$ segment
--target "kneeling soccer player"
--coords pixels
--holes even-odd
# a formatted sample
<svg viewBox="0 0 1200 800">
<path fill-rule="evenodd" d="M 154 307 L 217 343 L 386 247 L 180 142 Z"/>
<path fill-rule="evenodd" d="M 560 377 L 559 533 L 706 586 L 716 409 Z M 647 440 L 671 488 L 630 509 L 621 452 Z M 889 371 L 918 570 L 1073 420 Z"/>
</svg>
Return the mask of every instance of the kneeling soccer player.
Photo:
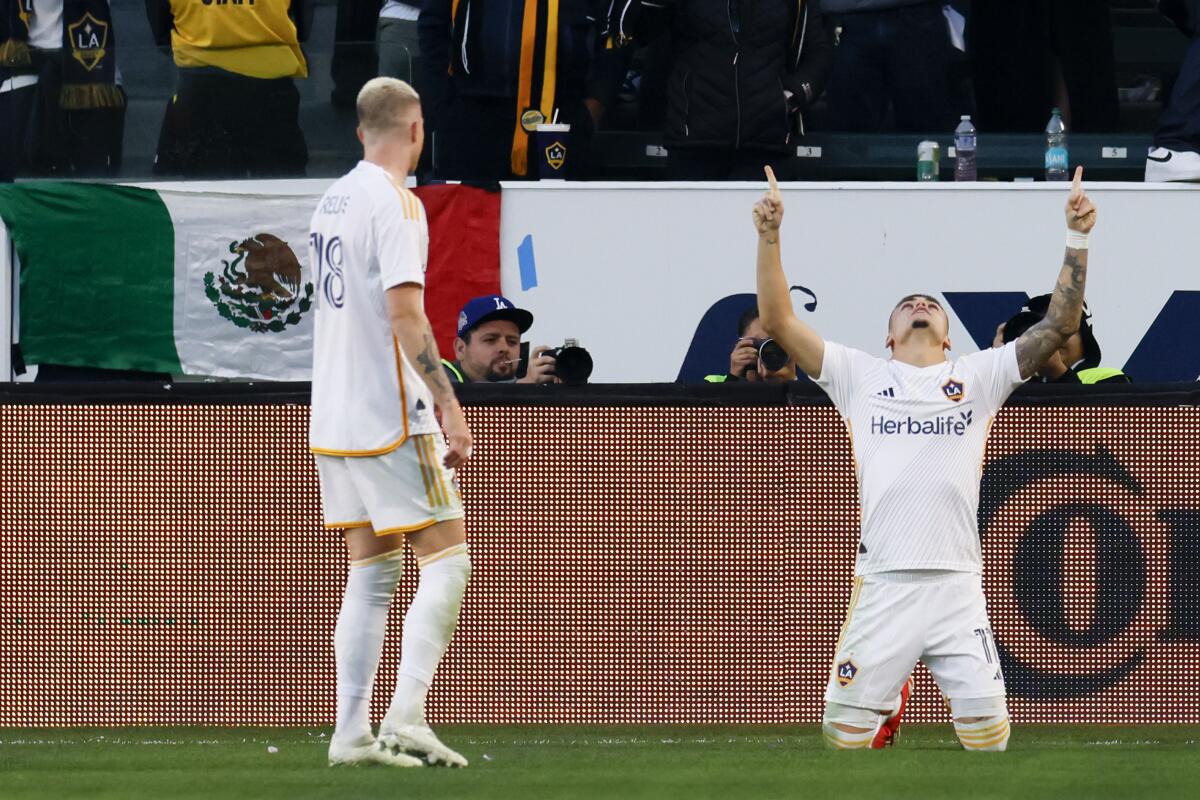
<svg viewBox="0 0 1200 800">
<path fill-rule="evenodd" d="M 1079 326 L 1088 257 L 1088 238 L 1097 213 L 1082 187 L 1082 168 L 1077 169 L 1066 207 L 1067 245 L 1059 279 L 1046 317 L 1009 345 L 949 360 L 948 316 L 935 297 L 917 294 L 900 299 L 890 314 L 885 345 L 893 352 L 888 361 L 824 340 L 794 315 L 781 260 L 780 236 L 783 202 L 772 172 L 767 168 L 770 190 L 752 211 L 759 236 L 757 265 L 759 310 L 766 330 L 829 395 L 851 433 L 862 511 L 855 584 L 827 687 L 823 730 L 830 747 L 849 749 L 887 746 L 894 740 L 911 686 L 910 673 L 919 660 L 927 665 L 950 704 L 956 733 L 964 749 L 980 751 L 1004 751 L 1010 736 L 1005 691 L 982 589 L 982 561 L 977 525 L 980 467 L 991 421 L 1011 392 L 1034 374 Z"/>
</svg>

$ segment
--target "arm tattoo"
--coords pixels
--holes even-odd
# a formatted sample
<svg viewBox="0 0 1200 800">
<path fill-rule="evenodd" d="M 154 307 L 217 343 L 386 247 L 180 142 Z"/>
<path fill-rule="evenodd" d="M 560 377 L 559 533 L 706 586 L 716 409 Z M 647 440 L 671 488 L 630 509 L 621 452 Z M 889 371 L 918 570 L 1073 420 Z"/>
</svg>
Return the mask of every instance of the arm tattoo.
<svg viewBox="0 0 1200 800">
<path fill-rule="evenodd" d="M 1031 327 L 1017 339 L 1016 353 L 1021 377 L 1027 379 L 1033 376 L 1053 353 L 1062 346 L 1064 339 L 1047 320 L 1044 319 Z"/>
<path fill-rule="evenodd" d="M 423 378 L 433 393 L 439 405 L 448 397 L 453 397 L 454 393 L 451 387 L 440 362 L 437 345 L 430 328 L 427 324 L 422 334 L 422 348 L 415 358 L 424 373 Z"/>
<path fill-rule="evenodd" d="M 1030 328 L 1018 338 L 1016 352 L 1022 378 L 1032 377 L 1052 354 L 1061 347 L 1068 337 L 1077 330 L 1081 319 L 1087 266 L 1087 251 L 1067 249 L 1056 287 L 1044 319 Z"/>
<path fill-rule="evenodd" d="M 440 370 L 440 364 L 437 358 L 437 353 L 434 341 L 429 330 L 426 330 L 423 335 L 423 346 L 421 351 L 417 356 L 417 360 L 427 374 L 431 374 Z"/>
</svg>

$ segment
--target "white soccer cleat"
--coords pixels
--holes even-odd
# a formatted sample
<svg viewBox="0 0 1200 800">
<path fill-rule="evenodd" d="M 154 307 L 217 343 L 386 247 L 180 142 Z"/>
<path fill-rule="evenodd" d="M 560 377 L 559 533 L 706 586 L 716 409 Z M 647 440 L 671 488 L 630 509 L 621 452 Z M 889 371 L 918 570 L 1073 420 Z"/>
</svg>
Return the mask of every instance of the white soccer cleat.
<svg viewBox="0 0 1200 800">
<path fill-rule="evenodd" d="M 424 761 L 402 753 L 394 752 L 379 741 L 373 738 L 368 741 L 353 743 L 340 742 L 336 739 L 331 740 L 328 757 L 330 766 L 360 766 L 379 765 L 397 767 L 424 767 Z"/>
<path fill-rule="evenodd" d="M 431 766 L 468 767 L 468 761 L 465 757 L 444 745 L 429 727 L 424 725 L 388 725 L 386 719 L 380 731 L 379 741 L 381 746 L 393 753 L 418 757 Z"/>
</svg>

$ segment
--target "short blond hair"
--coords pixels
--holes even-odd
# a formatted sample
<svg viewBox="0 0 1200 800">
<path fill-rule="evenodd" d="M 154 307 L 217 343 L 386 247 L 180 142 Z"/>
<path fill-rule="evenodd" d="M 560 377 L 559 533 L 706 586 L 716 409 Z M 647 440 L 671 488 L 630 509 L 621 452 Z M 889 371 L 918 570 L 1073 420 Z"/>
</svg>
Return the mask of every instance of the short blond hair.
<svg viewBox="0 0 1200 800">
<path fill-rule="evenodd" d="M 368 81 L 359 92 L 356 102 L 359 125 L 365 132 L 378 133 L 385 132 L 405 122 L 414 107 L 420 109 L 420 97 L 412 86 L 405 82 L 391 77 L 377 77 Z"/>
</svg>

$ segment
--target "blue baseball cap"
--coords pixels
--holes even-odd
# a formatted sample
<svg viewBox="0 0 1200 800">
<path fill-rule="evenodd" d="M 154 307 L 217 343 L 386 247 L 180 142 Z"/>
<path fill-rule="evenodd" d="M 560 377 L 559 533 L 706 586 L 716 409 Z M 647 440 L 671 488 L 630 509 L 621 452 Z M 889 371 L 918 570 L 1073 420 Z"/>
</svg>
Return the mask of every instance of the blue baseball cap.
<svg viewBox="0 0 1200 800">
<path fill-rule="evenodd" d="M 516 307 L 512 302 L 500 295 L 487 295 L 469 300 L 463 307 L 458 318 L 457 335 L 461 337 L 465 333 L 485 322 L 496 320 L 507 320 L 516 324 L 522 334 L 533 325 L 533 316 L 530 312 Z"/>
</svg>

